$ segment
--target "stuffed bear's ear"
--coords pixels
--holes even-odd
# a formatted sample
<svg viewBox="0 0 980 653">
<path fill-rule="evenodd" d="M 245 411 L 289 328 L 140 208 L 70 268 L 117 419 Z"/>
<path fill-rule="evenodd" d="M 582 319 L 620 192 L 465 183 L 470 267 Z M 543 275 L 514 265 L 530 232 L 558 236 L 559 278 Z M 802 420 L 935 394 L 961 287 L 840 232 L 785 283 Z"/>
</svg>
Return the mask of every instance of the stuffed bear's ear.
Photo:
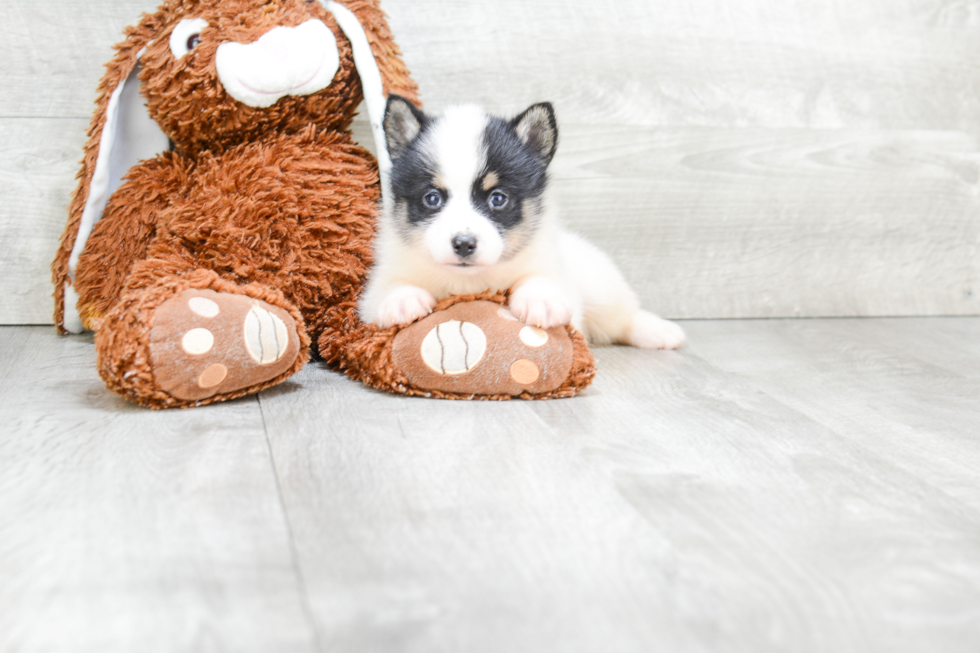
<svg viewBox="0 0 980 653">
<path fill-rule="evenodd" d="M 395 94 L 403 97 L 419 106 L 418 89 L 402 59 L 400 50 L 387 23 L 387 16 L 380 6 L 378 0 L 339 0 L 344 4 L 348 5 L 367 35 L 370 47 L 376 60 L 383 89 L 385 95 Z"/>
<path fill-rule="evenodd" d="M 419 134 L 427 120 L 426 116 L 404 97 L 393 95 L 388 98 L 384 118 L 384 129 L 388 151 L 392 160 L 398 159 L 404 151 Z"/>
<path fill-rule="evenodd" d="M 80 182 L 71 202 L 68 222 L 58 254 L 52 266 L 56 300 L 55 321 L 60 330 L 79 333 L 83 328 L 76 306 L 77 298 L 72 287 L 78 260 L 95 225 L 100 219 L 112 193 L 118 188 L 129 169 L 141 160 L 153 157 L 169 148 L 169 139 L 149 115 L 140 92 L 140 57 L 147 44 L 155 38 L 163 23 L 163 15 L 159 14 L 146 16 L 139 26 L 127 30 L 127 40 L 117 45 L 117 55 L 107 66 L 107 70 L 100 84 L 96 110 L 89 128 L 90 141 L 86 144 L 82 170 L 79 174 Z"/>
<path fill-rule="evenodd" d="M 383 127 L 383 115 L 386 108 L 386 97 L 391 94 L 399 94 L 412 100 L 417 100 L 417 89 L 400 57 L 400 53 L 388 28 L 384 13 L 380 8 L 377 0 L 368 0 L 359 2 L 327 0 L 320 0 L 324 7 L 333 14 L 336 21 L 350 42 L 376 145 L 378 166 L 381 179 L 383 201 L 387 204 L 390 193 L 389 177 L 391 162 Z M 350 3 L 353 9 L 348 9 L 343 3 Z"/>
<path fill-rule="evenodd" d="M 531 106 L 510 123 L 520 140 L 532 150 L 546 165 L 550 163 L 556 151 L 558 142 L 558 133 L 557 124 L 553 107 L 550 103 L 540 103 Z"/>
</svg>

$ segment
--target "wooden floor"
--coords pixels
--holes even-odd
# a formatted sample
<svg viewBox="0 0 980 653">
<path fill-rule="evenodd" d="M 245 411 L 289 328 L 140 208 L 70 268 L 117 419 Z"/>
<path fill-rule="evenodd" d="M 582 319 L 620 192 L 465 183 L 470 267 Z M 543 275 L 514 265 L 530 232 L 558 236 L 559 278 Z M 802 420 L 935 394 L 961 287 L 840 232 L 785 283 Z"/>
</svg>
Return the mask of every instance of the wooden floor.
<svg viewBox="0 0 980 653">
<path fill-rule="evenodd" d="M 598 382 L 584 397 L 558 402 L 486 404 L 396 398 L 369 391 L 314 363 L 288 383 L 257 398 L 202 409 L 156 413 L 130 406 L 106 391 L 96 375 L 91 338 L 58 338 L 51 327 L 0 327 L 0 652 L 142 652 L 168 651 L 465 652 L 976 652 L 980 643 L 980 318 L 687 322 L 691 345 L 679 354 L 600 348 Z"/>
</svg>

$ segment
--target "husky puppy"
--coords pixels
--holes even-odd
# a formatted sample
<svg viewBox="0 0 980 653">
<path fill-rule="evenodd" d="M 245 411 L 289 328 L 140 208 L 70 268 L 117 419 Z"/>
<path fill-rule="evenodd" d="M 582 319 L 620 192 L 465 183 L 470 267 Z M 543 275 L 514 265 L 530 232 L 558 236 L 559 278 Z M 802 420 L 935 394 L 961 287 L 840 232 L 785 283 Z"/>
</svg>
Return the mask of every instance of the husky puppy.
<svg viewBox="0 0 980 653">
<path fill-rule="evenodd" d="M 547 328 L 570 323 L 595 343 L 617 342 L 650 349 L 675 349 L 685 341 L 682 328 L 641 309 L 637 297 L 609 258 L 589 242 L 563 229 L 548 198 L 547 169 L 557 148 L 558 134 L 553 107 L 548 103 L 535 104 L 509 122 L 489 115 L 476 106 L 455 106 L 438 117 L 427 116 L 402 97 L 389 97 L 383 125 L 392 165 L 390 190 L 375 246 L 375 263 L 359 305 L 362 320 L 385 327 L 410 323 L 429 314 L 438 300 L 453 295 L 512 289 L 508 307 L 517 318 L 532 326 Z"/>
</svg>

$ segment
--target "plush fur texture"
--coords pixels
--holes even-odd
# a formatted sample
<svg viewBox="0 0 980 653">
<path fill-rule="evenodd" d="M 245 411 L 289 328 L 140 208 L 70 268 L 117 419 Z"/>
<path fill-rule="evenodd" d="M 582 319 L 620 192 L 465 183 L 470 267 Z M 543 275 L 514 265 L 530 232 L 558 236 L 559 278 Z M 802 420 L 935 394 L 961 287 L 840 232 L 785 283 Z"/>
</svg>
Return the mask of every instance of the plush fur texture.
<svg viewBox="0 0 980 653">
<path fill-rule="evenodd" d="M 375 388 L 420 397 L 463 400 L 492 400 L 501 401 L 515 399 L 534 400 L 567 398 L 575 396 L 592 383 L 596 372 L 595 361 L 582 334 L 571 327 L 565 327 L 573 347 L 572 369 L 566 380 L 556 390 L 543 394 L 524 393 L 517 395 L 499 393 L 465 394 L 436 389 L 425 389 L 413 386 L 403 372 L 391 364 L 396 335 L 410 325 L 381 329 L 358 320 L 354 305 L 332 307 L 327 313 L 342 319 L 330 319 L 320 338 L 320 351 L 325 357 L 341 361 L 341 369 L 351 376 Z M 463 302 L 482 300 L 491 301 L 506 306 L 508 301 L 507 292 L 484 292 L 449 297 L 434 305 L 434 311 L 444 310 Z"/>
<path fill-rule="evenodd" d="M 362 95 L 348 40 L 321 3 L 302 0 L 170 0 L 128 31 L 102 81 L 79 183 L 69 210 L 69 221 L 53 266 L 56 297 L 56 322 L 63 330 L 64 296 L 69 259 L 93 177 L 110 96 L 136 64 L 140 52 L 142 90 L 150 115 L 173 141 L 173 151 L 136 165 L 111 197 L 80 258 L 74 283 L 84 326 L 96 330 L 100 372 L 109 387 L 135 402 L 154 407 L 189 405 L 155 390 L 145 348 L 154 308 L 187 287 L 251 295 L 290 310 L 303 327 L 304 351 L 293 370 L 299 369 L 308 356 L 306 344 L 323 330 L 326 307 L 354 301 L 370 261 L 376 208 L 379 196 L 377 165 L 371 155 L 350 139 L 349 127 Z M 266 109 L 245 106 L 228 95 L 217 78 L 213 61 L 219 44 L 229 40 L 251 44 L 276 26 L 296 26 L 315 18 L 327 25 L 336 39 L 341 64 L 331 86 L 311 95 L 283 98 Z M 416 102 L 416 87 L 403 64 L 376 0 L 350 0 L 344 4 L 355 13 L 369 36 L 387 90 L 404 93 Z M 171 32 L 184 20 L 196 18 L 208 21 L 195 48 L 179 59 L 171 52 Z M 232 398 L 221 394 L 201 403 Z M 251 386 L 233 396 L 261 390 Z"/>
<path fill-rule="evenodd" d="M 589 242 L 562 229 L 547 192 L 547 168 L 557 149 L 559 130 L 550 104 L 536 104 L 509 122 L 490 116 L 476 106 L 454 106 L 435 119 L 427 116 L 403 98 L 390 97 L 384 124 L 392 159 L 392 199 L 379 227 L 376 261 L 360 306 L 362 319 L 387 327 L 404 325 L 427 315 L 441 299 L 458 293 L 511 290 L 509 308 L 515 316 L 529 325 L 544 328 L 571 324 L 595 343 L 615 342 L 649 348 L 678 348 L 685 339 L 680 327 L 640 309 L 639 301 L 611 260 Z"/>
<path fill-rule="evenodd" d="M 375 216 L 380 195 L 377 162 L 352 140 L 348 129 L 363 95 L 349 40 L 320 2 L 301 0 L 169 0 L 128 31 L 104 77 L 64 235 L 53 265 L 56 325 L 64 333 L 66 287 L 74 294 L 84 327 L 97 331 L 98 370 L 109 388 L 136 403 L 155 408 L 196 406 L 252 393 L 279 382 L 302 367 L 309 356 L 309 343 L 318 342 L 325 361 L 376 387 L 410 393 L 382 353 L 395 334 L 359 324 L 355 306 L 372 259 Z M 196 401 L 180 400 L 164 392 L 155 378 L 149 343 L 156 309 L 189 289 L 205 289 L 253 298 L 281 308 L 294 318 L 302 350 L 288 371 L 274 378 Z M 254 44 L 276 27 L 297 27 L 313 20 L 325 23 L 335 38 L 340 67 L 329 86 L 308 95 L 282 97 L 266 108 L 242 104 L 225 91 L 214 61 L 221 43 Z M 172 150 L 133 166 L 110 198 L 80 256 L 72 279 L 69 263 L 95 177 L 110 98 L 139 62 L 141 89 L 149 114 L 173 143 Z M 398 93 L 417 103 L 416 91 L 376 0 L 342 0 L 366 32 L 386 93 Z M 580 372 L 568 388 L 587 386 L 587 372 Z"/>
</svg>

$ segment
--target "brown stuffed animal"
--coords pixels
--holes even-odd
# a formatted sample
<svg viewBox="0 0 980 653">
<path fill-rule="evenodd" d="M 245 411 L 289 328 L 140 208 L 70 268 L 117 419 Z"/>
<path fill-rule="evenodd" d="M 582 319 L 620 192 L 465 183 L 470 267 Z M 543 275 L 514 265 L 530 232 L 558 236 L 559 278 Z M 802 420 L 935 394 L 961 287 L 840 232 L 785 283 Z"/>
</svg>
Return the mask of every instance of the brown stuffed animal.
<svg viewBox="0 0 980 653">
<path fill-rule="evenodd" d="M 544 343 L 525 344 L 498 310 L 503 296 L 451 298 L 427 319 L 403 329 L 380 330 L 357 321 L 356 300 L 370 265 L 375 215 L 388 159 L 379 133 L 385 95 L 393 92 L 417 102 L 417 93 L 376 0 L 170 0 L 127 32 L 103 79 L 76 193 L 53 269 L 57 324 L 62 333 L 95 330 L 99 372 L 110 389 L 137 403 L 155 408 L 198 405 L 254 393 L 288 378 L 307 362 L 311 340 L 328 363 L 373 386 L 400 393 L 458 398 L 541 398 L 573 395 L 590 382 L 595 368 L 583 338 L 569 328 L 552 330 Z M 379 162 L 351 139 L 349 126 L 363 98 L 379 145 Z M 470 339 L 439 338 L 457 325 Z"/>
</svg>

